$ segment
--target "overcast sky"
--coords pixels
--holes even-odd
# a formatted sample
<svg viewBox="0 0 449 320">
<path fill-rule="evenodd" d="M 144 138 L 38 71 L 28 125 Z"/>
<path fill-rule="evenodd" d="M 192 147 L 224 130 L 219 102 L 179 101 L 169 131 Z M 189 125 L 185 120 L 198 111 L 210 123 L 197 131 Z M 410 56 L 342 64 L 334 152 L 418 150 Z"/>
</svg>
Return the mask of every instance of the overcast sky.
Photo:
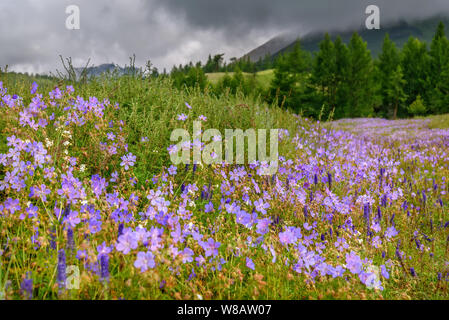
<svg viewBox="0 0 449 320">
<path fill-rule="evenodd" d="M 110 63 L 127 64 L 131 55 L 135 52 L 137 65 L 142 66 L 149 58 L 161 71 L 165 66 L 169 71 L 173 65 L 206 59 L 209 53 L 226 53 L 225 58 L 239 57 L 277 35 L 290 32 L 300 35 L 317 30 L 333 30 L 364 25 L 366 7 L 370 4 L 379 5 L 381 12 L 381 25 L 399 19 L 425 18 L 436 14 L 449 13 L 449 0 L 250 0 L 94 0 L 0 0 L 0 66 L 9 65 L 12 70 L 44 73 L 61 67 L 58 56 L 72 57 L 76 67 L 80 66 L 90 58 L 93 64 Z M 80 30 L 67 30 L 64 24 L 68 16 L 64 11 L 68 5 L 77 5 L 80 10 Z"/>
</svg>

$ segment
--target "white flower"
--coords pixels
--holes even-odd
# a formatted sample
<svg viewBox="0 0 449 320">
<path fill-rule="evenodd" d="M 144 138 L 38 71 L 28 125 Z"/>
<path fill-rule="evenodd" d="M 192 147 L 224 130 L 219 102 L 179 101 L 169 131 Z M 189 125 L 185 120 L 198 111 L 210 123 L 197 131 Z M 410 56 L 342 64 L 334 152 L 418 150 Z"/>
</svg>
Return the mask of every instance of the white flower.
<svg viewBox="0 0 449 320">
<path fill-rule="evenodd" d="M 84 172 L 86 168 L 86 165 L 85 164 L 81 164 L 80 167 L 80 172 Z"/>
<path fill-rule="evenodd" d="M 47 138 L 46 139 L 46 147 L 48 148 L 52 146 L 53 146 L 53 141 L 52 141 Z"/>
</svg>

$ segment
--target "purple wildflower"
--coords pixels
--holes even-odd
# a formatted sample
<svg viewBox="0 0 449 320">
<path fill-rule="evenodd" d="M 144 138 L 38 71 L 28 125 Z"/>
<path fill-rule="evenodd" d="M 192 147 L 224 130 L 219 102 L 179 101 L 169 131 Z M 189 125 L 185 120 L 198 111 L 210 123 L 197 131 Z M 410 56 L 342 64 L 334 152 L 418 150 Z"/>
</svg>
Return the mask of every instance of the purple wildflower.
<svg viewBox="0 0 449 320">
<path fill-rule="evenodd" d="M 109 258 L 108 254 L 102 254 L 100 258 L 100 278 L 102 282 L 108 281 L 109 277 Z"/>
<path fill-rule="evenodd" d="M 58 258 L 57 275 L 57 279 L 59 286 L 60 290 L 61 289 L 65 288 L 66 276 L 66 256 L 64 248 L 58 251 Z"/>
<path fill-rule="evenodd" d="M 255 266 L 251 258 L 247 257 L 246 258 L 246 266 L 251 269 L 254 270 L 255 270 Z"/>
<path fill-rule="evenodd" d="M 102 178 L 98 175 L 93 175 L 91 179 L 91 187 L 93 192 L 97 198 L 98 199 L 103 193 L 108 185 L 108 184 L 106 181 L 106 179 Z"/>
<path fill-rule="evenodd" d="M 33 82 L 31 90 L 30 92 L 32 96 L 33 95 L 37 92 L 38 84 L 35 82 Z"/>
<path fill-rule="evenodd" d="M 355 274 L 359 274 L 362 270 L 362 268 L 363 264 L 361 259 L 360 258 L 355 252 L 351 251 L 349 254 L 346 254 L 346 264 L 347 268 L 351 273 Z"/>
<path fill-rule="evenodd" d="M 27 271 L 26 276 L 21 283 L 21 289 L 22 295 L 26 297 L 26 299 L 32 300 L 33 296 L 33 280 L 32 280 L 30 272 L 28 272 Z"/>
<path fill-rule="evenodd" d="M 149 252 L 140 252 L 137 254 L 137 258 L 135 262 L 134 261 L 134 265 L 136 268 L 140 268 L 141 272 L 144 272 L 148 270 L 148 268 L 154 268 L 155 266 L 154 256 L 153 253 L 148 251 Z"/>
<path fill-rule="evenodd" d="M 205 250 L 205 255 L 206 257 L 219 255 L 218 254 L 218 249 L 220 246 L 221 245 L 220 242 L 216 242 L 211 238 L 209 238 L 207 242 L 202 242 L 204 241 L 199 242 L 200 246 Z"/>
<path fill-rule="evenodd" d="M 120 165 L 127 171 L 128 169 L 129 171 L 129 167 L 133 167 L 135 164 L 136 160 L 136 156 L 135 156 L 131 153 L 128 154 L 121 157 L 121 159 L 122 161 Z"/>
<path fill-rule="evenodd" d="M 116 245 L 116 249 L 126 255 L 127 254 L 129 253 L 131 249 L 136 249 L 138 245 L 138 243 L 133 234 L 134 233 L 127 233 L 123 234 L 118 238 L 118 242 Z"/>
<path fill-rule="evenodd" d="M 73 229 L 70 227 L 68 227 L 67 232 L 67 248 L 69 251 L 73 251 L 75 247 L 74 237 L 73 233 Z"/>
<path fill-rule="evenodd" d="M 398 233 L 394 226 L 390 227 L 389 227 L 385 233 L 385 236 L 390 239 L 391 238 L 395 237 Z"/>
</svg>

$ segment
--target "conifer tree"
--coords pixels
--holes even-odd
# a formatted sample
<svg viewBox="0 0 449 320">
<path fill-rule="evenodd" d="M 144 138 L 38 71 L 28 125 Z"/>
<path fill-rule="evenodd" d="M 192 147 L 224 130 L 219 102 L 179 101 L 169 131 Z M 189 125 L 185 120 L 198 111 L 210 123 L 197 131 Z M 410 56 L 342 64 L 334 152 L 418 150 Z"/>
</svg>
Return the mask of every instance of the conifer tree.
<svg viewBox="0 0 449 320">
<path fill-rule="evenodd" d="M 235 94 L 239 89 L 244 92 L 245 90 L 245 81 L 244 76 L 242 70 L 238 67 L 237 66 L 234 70 L 234 72 L 231 83 L 231 87 L 232 93 L 234 93 Z"/>
<path fill-rule="evenodd" d="M 446 38 L 444 25 L 441 21 L 431 43 L 429 55 L 430 56 L 429 67 L 429 83 L 430 89 L 428 93 L 430 108 L 431 113 L 442 113 L 446 108 L 447 94 L 449 94 L 446 89 L 447 85 L 444 81 L 447 81 L 447 77 L 444 73 L 449 63 L 449 40 Z"/>
<path fill-rule="evenodd" d="M 202 68 L 198 67 L 193 67 L 191 68 L 190 68 L 187 74 L 184 79 L 184 84 L 188 86 L 188 87 L 192 87 L 199 86 L 203 90 L 206 86 L 207 82 L 207 78 Z"/>
<path fill-rule="evenodd" d="M 329 35 L 327 32 L 324 39 L 320 44 L 320 49 L 316 56 L 311 80 L 314 85 L 318 88 L 318 92 L 325 107 L 325 112 L 328 113 L 335 110 L 336 98 L 336 57 L 334 45 Z"/>
<path fill-rule="evenodd" d="M 373 70 L 372 59 L 366 43 L 357 33 L 354 33 L 349 44 L 349 70 L 347 82 L 349 91 L 347 96 L 346 111 L 346 115 L 355 117 L 368 116 L 372 114 L 373 110 L 373 91 L 372 74 Z"/>
<path fill-rule="evenodd" d="M 334 114 L 334 118 L 341 118 L 345 116 L 345 109 L 347 96 L 349 93 L 348 81 L 348 76 L 350 69 L 349 51 L 348 47 L 344 44 L 340 36 L 335 39 L 334 45 L 336 60 L 336 108 Z"/>
<path fill-rule="evenodd" d="M 271 97 L 277 99 L 280 106 L 286 106 L 298 111 L 300 107 L 301 95 L 305 88 L 304 84 L 311 67 L 311 58 L 309 54 L 302 50 L 299 41 L 295 45 L 292 52 L 279 57 L 276 62 L 274 74 L 274 78 L 271 83 L 270 94 Z"/>
<path fill-rule="evenodd" d="M 209 53 L 207 61 L 204 67 L 204 72 L 209 73 L 213 72 L 214 71 L 213 69 L 214 67 L 211 55 Z"/>
<path fill-rule="evenodd" d="M 404 92 L 404 87 L 405 81 L 403 78 L 403 74 L 401 66 L 397 64 L 397 67 L 391 71 L 391 75 L 387 78 L 388 82 L 386 85 L 385 100 L 389 102 L 393 108 L 393 119 L 397 119 L 398 114 L 404 115 L 405 109 L 403 109 L 406 99 L 406 95 Z"/>
<path fill-rule="evenodd" d="M 418 95 L 422 97 L 428 96 L 429 80 L 428 82 L 429 64 L 429 57 L 426 44 L 416 38 L 410 37 L 404 46 L 401 53 L 401 65 L 405 82 L 404 87 L 404 91 L 407 97 L 406 104 L 409 105 L 415 101 Z M 431 99 L 427 98 L 427 102 Z"/>
<path fill-rule="evenodd" d="M 402 86 L 406 83 L 403 79 L 402 67 L 399 71 L 397 66 L 400 66 L 400 56 L 395 44 L 390 39 L 389 35 L 387 33 L 383 43 L 382 52 L 379 56 L 378 66 L 380 86 L 380 91 L 382 102 L 379 112 L 381 116 L 386 117 L 397 106 L 397 102 L 394 96 L 390 95 L 392 85 L 398 85 L 393 83 L 394 79 L 400 77 Z M 403 87 L 399 88 L 395 88 L 393 91 L 401 89 L 403 92 Z"/>
</svg>

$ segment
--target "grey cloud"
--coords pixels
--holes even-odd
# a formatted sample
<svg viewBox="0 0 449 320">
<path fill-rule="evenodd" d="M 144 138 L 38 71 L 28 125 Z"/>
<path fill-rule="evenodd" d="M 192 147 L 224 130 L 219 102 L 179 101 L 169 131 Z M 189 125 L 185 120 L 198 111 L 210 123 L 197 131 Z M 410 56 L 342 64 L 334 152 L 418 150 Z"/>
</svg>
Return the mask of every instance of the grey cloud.
<svg viewBox="0 0 449 320">
<path fill-rule="evenodd" d="M 256 28 L 274 27 L 281 29 L 302 27 L 304 31 L 333 28 L 345 28 L 356 25 L 361 25 L 365 18 L 365 8 L 369 5 L 378 5 L 381 10 L 382 17 L 385 22 L 390 22 L 397 19 L 406 19 L 423 18 L 444 12 L 449 13 L 449 0 L 429 0 L 425 1 L 419 0 L 284 0 L 280 1 L 266 0 L 234 0 L 222 1 L 200 0 L 156 0 L 157 4 L 181 16 L 185 16 L 189 24 L 204 28 L 226 28 L 232 32 Z"/>
<path fill-rule="evenodd" d="M 94 65 L 109 62 L 125 65 L 130 55 L 136 54 L 138 64 L 143 65 L 148 58 L 159 68 L 170 68 L 174 64 L 203 60 L 211 53 L 224 52 L 227 58 L 240 56 L 276 35 L 290 31 L 297 35 L 316 30 L 342 29 L 361 25 L 365 18 L 364 12 L 367 5 L 375 4 L 380 7 L 382 24 L 398 19 L 424 18 L 434 14 L 449 13 L 449 1 L 445 0 L 340 0 L 237 0 L 220 1 L 214 0 L 95 0 L 31 0 L 11 1 L 1 0 L 0 5 L 0 66 L 9 65 L 16 71 L 48 72 L 60 67 L 58 55 L 71 56 L 77 66 L 83 65 L 90 57 Z M 70 31 L 65 28 L 65 7 L 72 4 L 79 5 L 81 13 L 81 30 Z"/>
</svg>

